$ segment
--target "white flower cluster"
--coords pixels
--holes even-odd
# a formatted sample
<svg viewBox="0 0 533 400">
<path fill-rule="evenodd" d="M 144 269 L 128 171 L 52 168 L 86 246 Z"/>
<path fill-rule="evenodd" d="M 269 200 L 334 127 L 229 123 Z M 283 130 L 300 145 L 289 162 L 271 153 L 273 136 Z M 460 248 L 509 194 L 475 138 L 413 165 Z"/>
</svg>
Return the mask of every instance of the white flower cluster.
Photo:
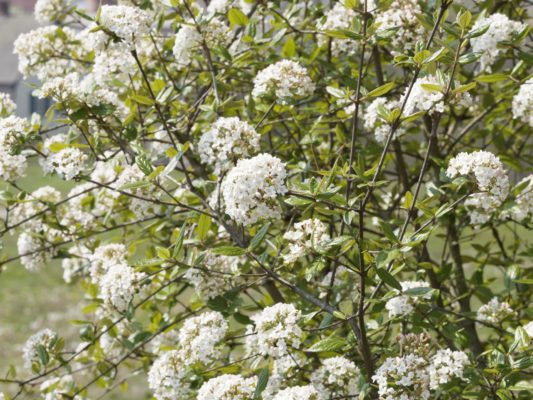
<svg viewBox="0 0 533 400">
<path fill-rule="evenodd" d="M 252 398 L 257 384 L 257 377 L 245 378 L 239 375 L 226 374 L 211 379 L 203 384 L 198 393 L 197 400 L 248 400 Z"/>
<path fill-rule="evenodd" d="M 446 173 L 449 178 L 454 178 L 460 175 L 467 176 L 472 175 L 475 179 L 480 192 L 472 195 L 464 202 L 469 209 L 471 221 L 475 225 L 479 225 L 484 223 L 489 220 L 492 213 L 504 202 L 508 195 L 509 191 L 509 180 L 506 172 L 500 160 L 496 156 L 489 152 L 483 151 L 477 151 L 470 153 L 461 153 L 449 161 Z"/>
<path fill-rule="evenodd" d="M 171 400 L 187 398 L 191 388 L 186 385 L 184 381 L 187 375 L 187 370 L 180 352 L 176 350 L 172 350 L 164 353 L 154 361 L 148 373 L 148 385 L 157 400 Z"/>
<path fill-rule="evenodd" d="M 61 193 L 56 189 L 50 186 L 44 186 L 34 191 L 22 202 L 16 205 L 12 210 L 11 219 L 14 224 L 22 224 L 21 226 L 28 231 L 44 231 L 48 229 L 44 222 L 33 217 L 40 213 L 40 217 L 45 217 L 47 213 L 41 214 L 48 208 L 48 204 L 52 205 L 60 201 L 61 197 Z"/>
<path fill-rule="evenodd" d="M 7 181 L 17 179 L 24 176 L 27 166 L 26 156 L 20 154 L 12 154 L 13 148 L 19 141 L 19 138 L 25 136 L 30 127 L 27 120 L 11 115 L 4 118 L 0 118 L 0 178 Z M 14 109 L 9 98 L 5 97 L 0 100 L 0 117 L 4 110 Z"/>
<path fill-rule="evenodd" d="M 90 268 L 90 263 L 89 259 L 91 255 L 90 250 L 85 246 L 80 244 L 76 244 L 69 248 L 68 252 L 71 257 L 63 258 L 62 262 L 63 274 L 63 278 L 66 283 L 71 283 L 76 276 L 83 275 L 87 275 Z"/>
<path fill-rule="evenodd" d="M 35 2 L 34 13 L 35 18 L 40 24 L 52 23 L 60 21 L 65 17 L 65 13 L 68 9 L 70 5 L 70 0 L 37 0 L 36 4 Z"/>
<path fill-rule="evenodd" d="M 239 257 L 216 255 L 207 251 L 201 267 L 188 269 L 184 275 L 184 279 L 194 286 L 196 292 L 201 298 L 209 300 L 218 296 L 222 295 L 229 290 L 235 285 L 235 278 L 238 274 L 243 259 Z"/>
<path fill-rule="evenodd" d="M 318 24 L 317 27 L 321 32 L 340 30 L 350 30 L 357 15 L 352 9 L 348 8 L 340 2 L 336 2 L 334 6 L 326 13 L 324 22 Z M 323 46 L 331 41 L 331 51 L 333 56 L 337 57 L 343 54 L 353 53 L 357 44 L 356 41 L 339 38 L 330 38 L 325 35 L 318 35 L 318 42 L 319 46 Z"/>
<path fill-rule="evenodd" d="M 507 302 L 500 302 L 497 297 L 493 297 L 488 303 L 483 305 L 478 309 L 477 314 L 477 319 L 480 321 L 492 324 L 497 324 L 501 322 L 508 317 L 514 315 L 514 311 Z"/>
<path fill-rule="evenodd" d="M 417 296 L 399 295 L 387 301 L 385 308 L 387 309 L 391 318 L 399 316 L 405 316 L 410 314 L 414 310 L 414 306 L 424 299 L 430 299 L 432 295 L 430 292 L 422 296 Z M 400 283 L 402 287 L 402 291 L 417 288 L 425 288 L 429 287 L 429 283 L 422 281 L 405 281 Z"/>
<path fill-rule="evenodd" d="M 284 262 L 287 264 L 291 264 L 297 261 L 299 258 L 304 256 L 310 252 L 315 251 L 329 241 L 330 237 L 327 231 L 328 230 L 326 225 L 318 219 L 314 218 L 315 219 L 309 219 L 296 223 L 293 228 L 285 233 L 283 238 L 288 241 L 288 253 L 283 255 Z"/>
<path fill-rule="evenodd" d="M 138 7 L 134 7 L 121 5 L 105 5 L 101 7 L 100 21 L 99 21 L 102 26 L 112 32 L 127 43 L 128 45 L 132 45 L 138 39 L 149 34 L 152 20 L 151 15 Z"/>
<path fill-rule="evenodd" d="M 173 47 L 173 54 L 177 63 L 179 68 L 183 67 L 191 62 L 191 57 L 194 51 L 202 48 L 204 40 L 208 48 L 214 48 L 227 45 L 230 39 L 230 31 L 228 26 L 223 22 L 217 18 L 213 18 L 208 20 L 202 21 L 199 32 L 194 24 L 182 24 L 179 30 L 175 36 L 175 43 Z"/>
<path fill-rule="evenodd" d="M 384 97 L 379 97 L 372 102 L 365 110 L 363 114 L 363 123 L 365 128 L 370 131 L 373 131 L 376 141 L 382 144 L 386 142 L 389 133 L 391 129 L 391 126 L 383 120 L 378 113 L 379 109 L 383 107 L 390 112 L 394 109 L 400 107 L 400 103 L 398 100 L 388 99 Z M 395 131 L 395 137 L 400 136 L 405 130 L 404 128 L 400 127 Z M 350 115 L 354 112 L 354 104 L 344 110 Z"/>
<path fill-rule="evenodd" d="M 67 375 L 60 377 L 56 377 L 45 380 L 39 387 L 39 391 L 43 394 L 43 400 L 60 400 L 64 398 L 69 398 L 69 392 L 73 391 L 75 387 L 74 379 L 72 375 Z M 80 400 L 79 396 L 77 396 L 72 400 Z"/>
<path fill-rule="evenodd" d="M 88 157 L 79 148 L 73 147 L 66 147 L 55 153 L 50 154 L 49 160 L 47 160 L 51 169 L 64 179 L 67 180 L 71 180 L 82 172 L 85 167 L 85 163 Z"/>
<path fill-rule="evenodd" d="M 513 97 L 512 106 L 513 117 L 516 119 L 519 119 L 533 128 L 533 78 L 530 78 L 520 86 L 518 93 Z"/>
<path fill-rule="evenodd" d="M 0 92 L 0 118 L 4 118 L 9 116 L 14 113 L 17 107 L 15 103 L 11 100 L 10 96 L 6 93 Z"/>
<path fill-rule="evenodd" d="M 221 186 L 222 199 L 225 206 L 225 212 L 236 222 L 245 225 L 250 225 L 262 219 L 276 219 L 281 217 L 280 209 L 277 201 L 277 197 L 286 193 L 287 189 L 285 185 L 286 171 L 285 164 L 269 154 L 263 153 L 252 158 L 239 160 L 234 168 L 229 171 Z"/>
<path fill-rule="evenodd" d="M 274 94 L 277 99 L 283 103 L 295 97 L 304 97 L 312 94 L 315 89 L 315 85 L 309 76 L 307 70 L 298 63 L 290 60 L 282 60 L 267 67 L 259 72 L 254 79 L 254 87 L 252 93 L 253 97 L 259 97 L 270 94 Z"/>
<path fill-rule="evenodd" d="M 135 196 L 128 199 L 130 209 L 136 216 L 141 217 L 149 215 L 151 211 L 155 211 L 157 208 L 155 204 L 149 200 L 158 198 L 160 194 L 159 192 L 153 190 L 153 188 L 150 184 L 142 185 L 132 188 L 126 188 L 123 186 L 134 184 L 138 184 L 146 181 L 146 177 L 137 164 L 132 165 L 125 165 L 113 187 L 114 187 L 126 193 Z"/>
<path fill-rule="evenodd" d="M 215 361 L 220 354 L 217 346 L 224 338 L 228 329 L 228 324 L 221 313 L 212 311 L 204 313 L 197 317 L 187 319 L 179 332 L 180 353 L 187 362 L 191 364 L 198 362 L 205 364 Z"/>
<path fill-rule="evenodd" d="M 470 363 L 467 356 L 463 351 L 452 351 L 448 349 L 438 350 L 434 356 L 429 358 L 422 355 L 411 353 L 398 357 L 387 358 L 371 379 L 378 384 L 378 391 L 381 399 L 388 400 L 426 400 L 431 398 L 431 390 L 436 390 L 442 385 L 447 383 L 454 378 L 463 379 L 464 368 Z"/>
<path fill-rule="evenodd" d="M 360 374 L 360 370 L 353 362 L 343 357 L 334 357 L 323 360 L 320 368 L 313 372 L 310 379 L 311 383 L 317 391 L 319 400 L 327 400 L 331 398 L 349 398 L 354 397 L 359 393 L 357 385 Z"/>
<path fill-rule="evenodd" d="M 279 392 L 274 396 L 272 400 L 319 400 L 319 396 L 317 391 L 314 387 L 310 385 L 304 386 L 296 386 L 284 389 Z"/>
<path fill-rule="evenodd" d="M 96 248 L 94 252 L 90 257 L 90 275 L 93 283 L 98 283 L 111 267 L 118 264 L 126 264 L 126 247 L 122 244 L 116 244 L 112 243 L 112 244 L 103 245 Z"/>
<path fill-rule="evenodd" d="M 436 389 L 441 385 L 448 383 L 453 378 L 463 379 L 464 368 L 470 363 L 468 357 L 463 351 L 453 351 L 449 349 L 440 349 L 432 358 L 431 363 L 428 369 L 430 378 L 430 389 Z"/>
<path fill-rule="evenodd" d="M 54 248 L 43 240 L 35 235 L 28 232 L 23 232 L 18 236 L 17 245 L 18 252 L 21 257 L 20 260 L 22 265 L 29 271 L 36 272 L 42 269 L 45 265 L 51 261 L 56 252 Z"/>
<path fill-rule="evenodd" d="M 276 358 L 287 355 L 289 347 L 295 348 L 299 348 L 301 343 L 302 330 L 298 325 L 298 321 L 301 317 L 301 312 L 291 304 L 278 303 L 273 306 L 267 307 L 259 313 L 251 317 L 254 324 L 247 327 L 246 347 L 249 354 L 259 354 Z"/>
<path fill-rule="evenodd" d="M 404 108 L 404 114 L 409 115 L 419 111 L 426 111 L 431 114 L 435 112 L 442 113 L 446 111 L 447 106 L 444 101 L 444 95 L 449 84 L 435 76 L 429 75 L 416 81 L 409 95 Z M 458 107 L 467 108 L 472 105 L 472 97 L 468 92 L 464 92 L 453 95 L 454 94 L 450 91 L 449 103 Z M 407 95 L 407 89 L 399 102 L 402 103 Z M 439 89 L 433 86 L 439 87 Z"/>
<path fill-rule="evenodd" d="M 207 8 L 207 15 L 221 14 L 225 14 L 232 8 L 237 8 L 241 10 L 244 14 L 248 14 L 251 10 L 253 5 L 252 3 L 245 0 L 211 0 Z"/>
<path fill-rule="evenodd" d="M 120 312 L 125 312 L 132 301 L 135 294 L 139 291 L 141 282 L 146 277 L 144 273 L 137 272 L 131 267 L 126 264 L 121 263 L 111 266 L 108 270 L 101 278 L 99 282 L 100 295 L 107 309 L 113 310 L 114 309 Z"/>
<path fill-rule="evenodd" d="M 516 186 L 522 188 L 518 194 L 516 195 L 514 207 L 510 211 L 512 216 L 518 221 L 522 221 L 529 217 L 533 216 L 533 174 L 526 177 L 519 182 Z"/>
<path fill-rule="evenodd" d="M 260 148 L 260 136 L 250 124 L 236 117 L 226 118 L 223 117 L 216 120 L 211 129 L 202 135 L 198 144 L 198 149 L 202 162 L 213 167 L 215 173 L 219 174 L 228 170 L 240 159 L 249 157 L 256 153 Z"/>
<path fill-rule="evenodd" d="M 479 18 L 472 27 L 471 31 L 480 30 L 488 26 L 488 30 L 483 34 L 470 40 L 473 52 L 481 54 L 480 63 L 481 70 L 491 70 L 490 66 L 496 61 L 502 49 L 498 47 L 498 43 L 510 40 L 514 34 L 523 29 L 526 25 L 520 22 L 511 20 L 504 14 L 496 13 L 486 17 Z"/>
<path fill-rule="evenodd" d="M 393 31 L 391 38 L 391 47 L 394 49 L 401 49 L 404 51 L 412 51 L 416 42 L 422 39 L 425 31 L 423 26 L 418 21 L 416 15 L 422 12 L 417 0 L 393 0 L 386 10 L 376 12 L 375 22 L 378 27 L 378 34 L 383 34 L 389 30 Z M 393 51 L 393 55 L 399 52 Z"/>
<path fill-rule="evenodd" d="M 35 366 L 40 370 L 40 361 L 38 347 L 43 346 L 45 350 L 50 351 L 58 340 L 57 334 L 53 331 L 49 329 L 43 329 L 30 337 L 26 342 L 23 348 L 23 354 L 24 366 L 28 371 L 32 371 Z"/>
<path fill-rule="evenodd" d="M 68 27 L 44 26 L 20 35 L 14 42 L 14 53 L 19 55 L 19 71 L 26 77 L 30 75 L 35 75 L 40 81 L 45 81 L 53 77 L 61 77 L 72 70 L 73 63 L 66 57 L 61 57 L 60 54 L 68 53 L 73 48 L 76 37 L 76 32 L 72 29 Z"/>
<path fill-rule="evenodd" d="M 178 333 L 178 349 L 165 352 L 155 361 L 148 373 L 148 380 L 149 386 L 158 400 L 171 400 L 179 398 L 186 398 L 190 390 L 185 381 L 188 375 L 189 368 L 196 363 L 207 364 L 217 359 L 219 352 L 217 347 L 226 335 L 228 324 L 220 312 L 207 312 L 199 316 L 188 319 Z"/>
<path fill-rule="evenodd" d="M 273 360 L 272 364 L 272 368 L 267 385 L 262 394 L 262 398 L 265 400 L 270 400 L 283 388 L 287 387 L 291 383 L 293 378 L 297 372 L 297 370 L 304 367 L 307 361 L 300 353 L 291 353 Z"/>
<path fill-rule="evenodd" d="M 523 328 L 526 332 L 531 340 L 533 340 L 533 321 L 531 321 L 524 325 Z"/>
</svg>

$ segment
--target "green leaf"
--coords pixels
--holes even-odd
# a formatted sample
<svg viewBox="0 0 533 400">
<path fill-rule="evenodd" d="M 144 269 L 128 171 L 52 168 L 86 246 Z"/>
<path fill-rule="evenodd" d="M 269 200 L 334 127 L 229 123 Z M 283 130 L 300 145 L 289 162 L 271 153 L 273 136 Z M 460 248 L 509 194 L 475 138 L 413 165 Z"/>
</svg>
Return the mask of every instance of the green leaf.
<svg viewBox="0 0 533 400">
<path fill-rule="evenodd" d="M 49 362 L 50 358 L 48 352 L 44 346 L 42 345 L 38 345 L 36 348 L 37 353 L 42 366 L 46 366 Z"/>
<path fill-rule="evenodd" d="M 393 82 L 389 82 L 369 92 L 367 96 L 372 97 L 378 97 L 383 95 L 387 93 L 395 87 L 395 83 Z"/>
<path fill-rule="evenodd" d="M 482 35 L 487 32 L 490 27 L 490 24 L 486 24 L 486 25 L 471 31 L 464 37 L 467 39 L 469 39 L 481 36 Z"/>
<path fill-rule="evenodd" d="M 477 84 L 476 82 L 472 82 L 464 85 L 462 85 L 454 89 L 453 92 L 454 94 L 463 93 L 471 90 L 475 88 Z"/>
<path fill-rule="evenodd" d="M 220 247 L 214 248 L 212 251 L 214 254 L 230 256 L 239 256 L 245 254 L 248 250 L 243 248 L 232 246 L 222 246 Z"/>
<path fill-rule="evenodd" d="M 445 47 L 441 47 L 441 48 L 432 54 L 423 61 L 423 64 L 428 64 L 431 62 L 437 61 L 443 57 L 447 52 L 448 51 Z"/>
<path fill-rule="evenodd" d="M 392 228 L 386 221 L 380 220 L 379 222 L 381 229 L 382 227 L 383 232 L 385 235 L 391 242 L 396 243 L 398 242 L 398 240 L 392 229 Z"/>
<path fill-rule="evenodd" d="M 496 73 L 494 74 L 486 75 L 482 75 L 475 78 L 476 81 L 483 83 L 491 83 L 503 81 L 507 79 L 508 79 L 508 75 L 500 73 Z"/>
<path fill-rule="evenodd" d="M 258 379 L 255 391 L 254 392 L 253 399 L 256 400 L 261 398 L 261 394 L 265 389 L 267 385 L 269 378 L 269 371 L 268 367 L 264 367 L 260 372 L 258 376 Z"/>
<path fill-rule="evenodd" d="M 468 27 L 470 23 L 472 18 L 472 14 L 467 10 L 461 9 L 456 18 L 456 21 L 459 26 L 464 30 Z"/>
<path fill-rule="evenodd" d="M 292 36 L 288 36 L 288 37 L 282 49 L 281 53 L 282 57 L 287 58 L 293 58 L 296 54 L 296 45 Z"/>
<path fill-rule="evenodd" d="M 228 11 L 228 20 L 229 20 L 232 27 L 237 26 L 244 26 L 248 24 L 248 18 L 243 12 L 238 9 L 234 8 L 233 8 Z"/>
<path fill-rule="evenodd" d="M 348 343 L 345 339 L 336 337 L 331 337 L 319 341 L 314 344 L 308 349 L 305 351 L 310 352 L 330 352 L 338 350 L 342 348 L 348 344 Z"/>
<path fill-rule="evenodd" d="M 461 64 L 467 64 L 475 62 L 481 57 L 481 53 L 477 53 L 472 52 L 465 54 L 459 58 L 458 62 Z"/>
<path fill-rule="evenodd" d="M 426 91 L 433 92 L 442 92 L 444 91 L 444 87 L 440 85 L 423 83 L 423 84 L 419 85 Z"/>
<path fill-rule="evenodd" d="M 429 50 L 424 50 L 417 52 L 413 57 L 413 61 L 418 64 L 422 64 L 426 61 L 425 60 L 429 58 L 432 54 Z"/>
<path fill-rule="evenodd" d="M 262 242 L 271 225 L 270 223 L 267 223 L 263 226 L 262 226 L 251 241 L 249 247 L 252 250 L 258 247 Z"/>
<path fill-rule="evenodd" d="M 197 237 L 200 241 L 204 239 L 207 235 L 210 229 L 211 225 L 211 218 L 210 216 L 205 214 L 201 214 L 198 221 L 198 224 L 196 228 L 196 235 Z"/>
<path fill-rule="evenodd" d="M 515 369 L 526 369 L 532 366 L 533 366 L 533 356 L 527 356 L 513 361 L 512 366 Z"/>
<path fill-rule="evenodd" d="M 134 94 L 131 96 L 132 100 L 133 100 L 138 103 L 143 105 L 152 106 L 154 103 L 154 101 L 149 97 L 141 95 L 135 94 Z"/>
<path fill-rule="evenodd" d="M 397 281 L 395 277 L 390 274 L 386 269 L 382 268 L 375 269 L 377 274 L 383 282 L 384 282 L 388 285 L 400 291 L 402 290 L 402 288 L 401 284 Z"/>
<path fill-rule="evenodd" d="M 419 287 L 415 288 L 412 288 L 402 292 L 405 295 L 413 297 L 421 297 L 426 296 L 434 291 L 434 289 L 429 287 Z"/>
<path fill-rule="evenodd" d="M 413 196 L 411 192 L 409 191 L 407 191 L 404 197 L 403 206 L 405 209 L 409 209 L 413 203 Z"/>
</svg>

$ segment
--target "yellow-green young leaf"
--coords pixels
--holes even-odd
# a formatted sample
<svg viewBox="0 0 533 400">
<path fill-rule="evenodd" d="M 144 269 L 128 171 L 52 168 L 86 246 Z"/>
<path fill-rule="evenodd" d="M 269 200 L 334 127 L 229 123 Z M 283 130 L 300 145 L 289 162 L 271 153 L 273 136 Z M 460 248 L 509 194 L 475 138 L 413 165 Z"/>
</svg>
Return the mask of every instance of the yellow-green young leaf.
<svg viewBox="0 0 533 400">
<path fill-rule="evenodd" d="M 296 45 L 292 37 L 293 36 L 288 36 L 288 37 L 282 49 L 281 53 L 284 58 L 291 58 L 295 56 L 296 54 Z"/>
<path fill-rule="evenodd" d="M 411 192 L 409 191 L 407 191 L 404 197 L 403 207 L 408 210 L 411 206 L 413 202 L 413 196 Z"/>
<path fill-rule="evenodd" d="M 210 216 L 205 214 L 201 214 L 199 218 L 198 224 L 196 228 L 196 235 L 199 240 L 203 240 L 207 235 L 210 229 L 211 225 L 211 218 Z"/>
<path fill-rule="evenodd" d="M 215 248 L 212 251 L 214 254 L 230 256 L 239 256 L 245 254 L 247 250 L 246 249 L 233 246 L 223 246 Z"/>
<path fill-rule="evenodd" d="M 403 120 L 401 121 L 407 122 L 411 122 L 416 120 L 423 116 L 426 112 L 424 111 L 420 111 L 405 117 L 401 119 Z"/>
<path fill-rule="evenodd" d="M 423 64 L 426 59 L 431 56 L 432 53 L 428 50 L 422 50 L 415 54 L 413 58 L 413 61 L 418 64 Z"/>
<path fill-rule="evenodd" d="M 170 258 L 170 251 L 166 248 L 160 247 L 156 247 L 156 252 L 157 256 L 161 259 L 166 259 Z"/>
<path fill-rule="evenodd" d="M 425 90 L 431 92 L 435 91 L 438 92 L 443 92 L 444 88 L 443 87 L 439 85 L 431 84 L 423 83 L 425 84 L 421 84 L 421 87 Z"/>
<path fill-rule="evenodd" d="M 466 92 L 471 90 L 476 87 L 477 83 L 476 82 L 472 82 L 458 87 L 453 90 L 453 93 L 456 94 Z"/>
<path fill-rule="evenodd" d="M 150 106 L 154 104 L 153 100 L 150 98 L 146 96 L 135 94 L 134 93 L 131 97 L 134 101 L 140 104 Z"/>
<path fill-rule="evenodd" d="M 367 96 L 372 97 L 376 97 L 381 96 L 387 93 L 395 87 L 395 83 L 393 82 L 389 82 L 369 92 Z"/>
<path fill-rule="evenodd" d="M 238 9 L 234 8 L 233 8 L 228 11 L 228 20 L 229 20 L 232 27 L 235 26 L 244 26 L 248 24 L 248 18 L 243 12 Z"/>
<path fill-rule="evenodd" d="M 426 64 L 436 61 L 440 59 L 446 54 L 448 50 L 444 47 L 441 47 L 440 49 L 435 52 L 425 59 L 423 63 Z"/>
<path fill-rule="evenodd" d="M 472 14 L 467 10 L 461 9 L 456 18 L 457 23 L 462 29 L 466 29 L 469 25 L 471 21 L 472 17 Z"/>
<path fill-rule="evenodd" d="M 308 349 L 305 351 L 310 352 L 330 352 L 338 350 L 342 348 L 347 345 L 347 341 L 345 339 L 336 337 L 332 337 L 330 338 L 324 339 L 314 344 Z"/>
<path fill-rule="evenodd" d="M 497 74 L 483 75 L 479 76 L 474 79 L 477 81 L 483 83 L 491 83 L 503 81 L 509 78 L 506 74 L 499 73 L 495 73 Z"/>
</svg>

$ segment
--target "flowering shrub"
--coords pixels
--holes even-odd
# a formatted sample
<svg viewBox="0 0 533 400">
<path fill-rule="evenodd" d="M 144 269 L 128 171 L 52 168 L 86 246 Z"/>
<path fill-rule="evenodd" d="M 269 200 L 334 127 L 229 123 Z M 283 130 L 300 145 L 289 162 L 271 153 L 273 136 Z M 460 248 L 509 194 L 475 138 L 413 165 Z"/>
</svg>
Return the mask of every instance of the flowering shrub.
<svg viewBox="0 0 533 400">
<path fill-rule="evenodd" d="M 4 399 L 16 399 L 35 392 L 47 399 L 102 399 L 129 379 L 146 386 L 146 398 L 215 400 L 448 399 L 529 399 L 533 390 L 532 248 L 530 230 L 533 214 L 532 152 L 533 86 L 528 1 L 377 0 L 313 1 L 214 0 L 210 2 L 174 0 L 119 1 L 119 5 L 102 5 L 94 16 L 65 0 L 38 0 L 35 18 L 46 25 L 20 36 L 14 44 L 21 74 L 40 80 L 34 95 L 53 101 L 45 120 L 16 118 L 14 102 L 0 94 L 0 177 L 8 183 L 1 197 L 1 236 L 17 236 L 18 256 L 3 255 L 1 266 L 18 261 L 31 273 L 39 273 L 61 258 L 66 283 L 85 291 L 84 303 L 79 306 L 79 339 L 67 338 L 49 329 L 30 333 L 24 351 L 25 372 L 12 369 L 0 381 L 5 387 Z M 20 183 L 30 165 L 69 183 L 67 194 L 49 185 L 30 191 Z"/>
</svg>

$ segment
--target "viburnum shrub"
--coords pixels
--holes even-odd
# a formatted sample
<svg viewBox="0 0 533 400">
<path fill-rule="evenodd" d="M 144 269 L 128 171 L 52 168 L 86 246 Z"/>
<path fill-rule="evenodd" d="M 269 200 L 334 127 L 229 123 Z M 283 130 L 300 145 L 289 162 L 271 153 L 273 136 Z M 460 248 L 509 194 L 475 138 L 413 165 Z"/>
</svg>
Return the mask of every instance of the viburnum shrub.
<svg viewBox="0 0 533 400">
<path fill-rule="evenodd" d="M 8 370 L 4 399 L 21 399 L 33 394 L 48 399 L 102 399 L 129 379 L 137 389 L 128 398 L 221 400 L 440 399 L 531 399 L 533 388 L 532 244 L 533 184 L 532 165 L 533 89 L 529 1 L 348 0 L 344 2 L 215 0 L 208 2 L 146 0 L 101 6 L 93 16 L 66 0 L 38 0 L 35 17 L 46 25 L 19 36 L 14 45 L 22 75 L 38 79 L 35 96 L 53 101 L 45 120 L 14 117 L 15 104 L 6 96 L 0 96 L 0 175 L 8 184 L 2 195 L 2 235 L 17 234 L 18 255 L 4 255 L 2 266 L 18 260 L 31 273 L 40 273 L 61 258 L 65 281 L 86 293 L 77 320 L 80 338 L 64 337 L 50 329 L 30 333 L 22 355 L 26 371 Z M 18 181 L 32 164 L 70 183 L 70 192 L 49 186 L 27 191 Z"/>
</svg>

